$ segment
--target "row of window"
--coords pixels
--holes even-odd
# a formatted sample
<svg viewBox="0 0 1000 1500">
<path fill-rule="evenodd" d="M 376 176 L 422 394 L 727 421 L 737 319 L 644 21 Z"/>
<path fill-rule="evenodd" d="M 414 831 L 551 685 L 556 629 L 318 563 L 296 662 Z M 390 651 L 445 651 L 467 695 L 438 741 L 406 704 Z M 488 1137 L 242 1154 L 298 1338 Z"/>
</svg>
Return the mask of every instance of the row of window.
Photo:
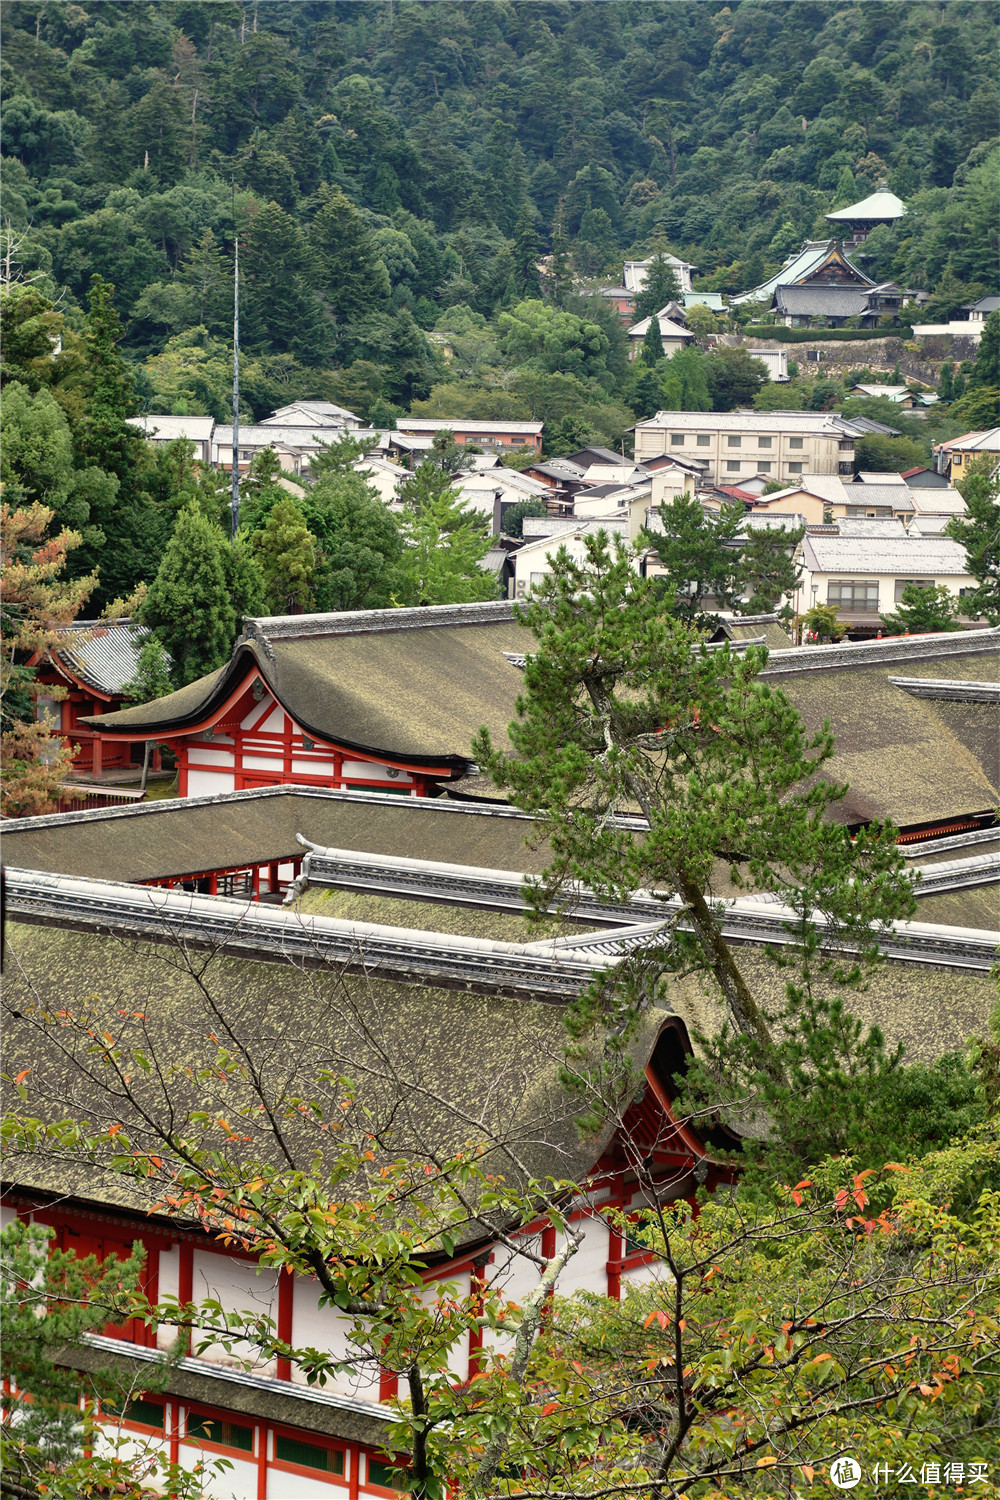
<svg viewBox="0 0 1000 1500">
<path fill-rule="evenodd" d="M 287 1464 L 342 1478 L 345 1473 L 345 1454 L 343 1449 L 275 1432 L 274 1461 L 278 1464 Z M 237 1452 L 254 1454 L 254 1425 L 199 1413 L 188 1410 L 185 1415 L 184 1435 L 188 1441 L 205 1442 Z M 165 1402 L 143 1397 L 129 1399 L 122 1408 L 108 1401 L 102 1402 L 102 1411 L 106 1414 L 161 1434 L 165 1432 Z M 387 1462 L 369 1457 L 367 1464 L 367 1484 L 391 1490 L 403 1488 L 403 1476 Z"/>
<path fill-rule="evenodd" d="M 748 436 L 749 446 L 762 449 L 771 449 L 774 445 L 774 439 L 769 435 Z M 800 450 L 804 448 L 804 439 L 800 437 L 790 437 L 786 440 L 789 450 Z M 671 433 L 671 446 L 683 446 L 691 434 Z M 730 448 L 742 448 L 742 436 L 726 435 L 726 445 Z M 696 446 L 711 446 L 712 434 L 695 434 Z"/>
<path fill-rule="evenodd" d="M 746 462 L 739 460 L 727 460 L 725 466 L 728 473 L 736 473 L 746 468 Z M 770 473 L 775 466 L 771 460 L 756 460 L 756 473 Z M 790 462 L 784 466 L 789 474 L 799 474 L 803 472 L 804 466 L 802 462 Z"/>
<path fill-rule="evenodd" d="M 862 580 L 839 580 L 828 583 L 827 603 L 855 613 L 879 613 L 879 583 Z M 934 579 L 896 579 L 894 587 L 894 603 L 901 604 L 904 587 L 911 585 L 922 588 L 934 588 Z"/>
</svg>

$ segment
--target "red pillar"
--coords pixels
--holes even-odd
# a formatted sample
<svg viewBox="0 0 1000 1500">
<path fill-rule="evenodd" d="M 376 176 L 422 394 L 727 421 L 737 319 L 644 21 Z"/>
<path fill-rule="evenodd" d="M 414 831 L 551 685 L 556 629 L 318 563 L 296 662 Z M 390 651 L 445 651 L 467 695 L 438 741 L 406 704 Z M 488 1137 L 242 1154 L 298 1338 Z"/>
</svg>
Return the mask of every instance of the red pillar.
<svg viewBox="0 0 1000 1500">
<path fill-rule="evenodd" d="M 102 773 L 102 742 L 100 734 L 98 733 L 94 735 L 93 746 L 93 774 L 95 778 L 99 778 Z"/>
<path fill-rule="evenodd" d="M 260 870 L 259 866 L 254 866 L 252 874 L 252 900 L 256 902 L 260 900 Z"/>
<path fill-rule="evenodd" d="M 269 893 L 274 894 L 279 891 L 279 876 L 278 874 L 279 866 L 277 861 L 271 861 L 268 866 L 268 889 Z"/>
</svg>

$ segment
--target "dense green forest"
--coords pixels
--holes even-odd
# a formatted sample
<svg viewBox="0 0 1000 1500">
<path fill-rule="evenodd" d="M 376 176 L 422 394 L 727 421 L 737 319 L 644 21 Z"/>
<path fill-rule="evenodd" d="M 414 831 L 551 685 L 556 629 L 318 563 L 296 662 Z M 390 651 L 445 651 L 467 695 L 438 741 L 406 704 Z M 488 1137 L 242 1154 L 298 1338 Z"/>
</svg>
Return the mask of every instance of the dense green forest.
<svg viewBox="0 0 1000 1500">
<path fill-rule="evenodd" d="M 996 282 L 996 33 L 993 7 L 957 0 L 945 4 L 819 3 L 560 3 L 286 0 L 244 5 L 228 0 L 76 4 L 20 0 L 3 5 L 3 217 L 6 248 L 78 324 L 95 271 L 111 284 L 141 402 L 149 408 L 226 414 L 234 224 L 240 233 L 246 402 L 256 416 L 297 394 L 333 397 L 378 422 L 431 397 L 431 410 L 562 419 L 588 405 L 591 429 L 607 438 L 635 417 L 622 392 L 626 350 L 617 320 L 600 298 L 573 296 L 572 275 L 615 280 L 622 257 L 667 248 L 697 266 L 696 286 L 735 292 L 755 284 L 808 236 L 827 232 L 822 213 L 887 183 L 911 208 L 900 227 L 875 232 L 874 270 L 935 294 L 930 315 L 944 316 Z M 550 255 L 543 312 L 537 262 Z"/>
</svg>

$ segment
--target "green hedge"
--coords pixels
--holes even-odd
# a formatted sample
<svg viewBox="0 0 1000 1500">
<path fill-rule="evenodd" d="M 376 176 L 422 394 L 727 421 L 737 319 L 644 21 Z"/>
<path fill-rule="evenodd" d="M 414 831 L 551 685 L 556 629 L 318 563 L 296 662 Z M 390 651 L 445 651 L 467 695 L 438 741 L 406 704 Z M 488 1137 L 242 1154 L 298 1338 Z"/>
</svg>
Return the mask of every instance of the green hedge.
<svg viewBox="0 0 1000 1500">
<path fill-rule="evenodd" d="M 913 335 L 912 328 L 905 326 L 882 329 L 812 329 L 790 328 L 780 325 L 749 325 L 740 330 L 745 337 L 769 339 L 790 343 L 820 343 L 834 341 L 843 342 L 891 338 L 912 339 Z"/>
</svg>

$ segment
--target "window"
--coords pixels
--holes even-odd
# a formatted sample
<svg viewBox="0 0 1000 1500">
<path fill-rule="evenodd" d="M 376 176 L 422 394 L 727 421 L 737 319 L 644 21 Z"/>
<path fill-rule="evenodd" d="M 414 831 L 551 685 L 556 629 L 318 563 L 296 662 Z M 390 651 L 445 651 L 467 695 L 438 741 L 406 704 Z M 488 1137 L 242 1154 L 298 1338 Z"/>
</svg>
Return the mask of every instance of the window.
<svg viewBox="0 0 1000 1500">
<path fill-rule="evenodd" d="M 742 466 L 740 460 L 728 460 L 726 463 L 726 470 L 729 472 L 738 472 Z"/>
<path fill-rule="evenodd" d="M 251 460 L 253 456 L 252 450 L 248 449 L 243 449 L 239 450 L 239 460 Z"/>
<path fill-rule="evenodd" d="M 897 605 L 901 603 L 904 588 L 910 586 L 928 589 L 934 587 L 934 579 L 914 579 L 895 579 L 894 601 Z"/>
<path fill-rule="evenodd" d="M 320 1445 L 281 1435 L 276 1435 L 275 1444 L 275 1454 L 276 1460 L 339 1475 L 344 1474 L 344 1455 L 342 1451 L 325 1447 Z"/>
<path fill-rule="evenodd" d="M 740 436 L 728 436 L 727 441 L 728 448 L 740 448 L 741 446 L 742 440 Z"/>
<path fill-rule="evenodd" d="M 697 434 L 696 439 L 696 446 L 710 446 L 711 438 L 710 434 Z"/>
<path fill-rule="evenodd" d="M 790 437 L 789 442 L 789 448 L 795 450 L 803 449 L 804 445 L 804 440 L 800 437 Z"/>
<path fill-rule="evenodd" d="M 530 573 L 530 583 L 531 587 L 540 587 L 543 585 L 546 575 L 544 572 L 533 572 Z"/>
<path fill-rule="evenodd" d="M 164 1427 L 164 1403 L 142 1398 L 133 1398 L 121 1405 L 112 1401 L 101 1399 L 101 1410 L 108 1415 L 118 1417 L 125 1421 L 155 1428 L 162 1431 Z"/>
<path fill-rule="evenodd" d="M 254 1427 L 195 1413 L 189 1411 L 186 1422 L 186 1434 L 189 1439 L 206 1441 L 227 1447 L 249 1452 L 253 1451 Z"/>
<path fill-rule="evenodd" d="M 878 610 L 878 582 L 854 581 L 831 581 L 828 585 L 827 603 L 855 613 L 865 613 L 876 614 Z"/>
<path fill-rule="evenodd" d="M 756 465 L 758 473 L 770 473 L 772 469 L 772 463 L 769 461 L 764 461 L 758 460 Z"/>
<path fill-rule="evenodd" d="M 402 1490 L 405 1480 L 402 1472 L 384 1461 L 369 1458 L 368 1465 L 368 1483 L 395 1490 Z"/>
<path fill-rule="evenodd" d="M 758 439 L 758 446 L 763 449 L 770 449 L 772 446 L 772 436 L 760 436 Z"/>
<path fill-rule="evenodd" d="M 675 446 L 682 445 L 685 441 L 685 433 L 671 433 L 671 445 Z"/>
<path fill-rule="evenodd" d="M 788 471 L 791 474 L 801 474 L 803 471 L 803 462 L 792 462 L 787 465 Z"/>
</svg>

